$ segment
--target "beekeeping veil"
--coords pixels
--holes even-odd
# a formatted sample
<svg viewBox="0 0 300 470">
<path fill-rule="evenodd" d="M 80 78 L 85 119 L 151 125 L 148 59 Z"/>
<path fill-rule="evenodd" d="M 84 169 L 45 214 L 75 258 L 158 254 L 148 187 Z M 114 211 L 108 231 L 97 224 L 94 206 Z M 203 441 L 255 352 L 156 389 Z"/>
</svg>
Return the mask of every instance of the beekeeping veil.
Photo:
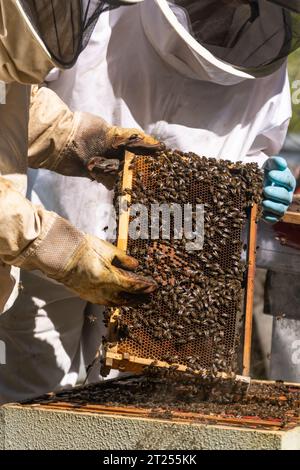
<svg viewBox="0 0 300 470">
<path fill-rule="evenodd" d="M 194 62 L 193 69 L 197 68 L 195 58 L 200 62 L 204 72 L 204 77 L 218 83 L 231 85 L 247 78 L 260 77 L 270 74 L 279 68 L 286 59 L 289 54 L 300 46 L 300 1 L 283 0 L 153 0 L 163 14 L 166 30 L 170 24 L 176 33 L 184 41 L 192 57 L 190 61 Z M 170 54 L 182 62 L 186 62 L 187 49 L 183 54 L 183 44 L 180 49 L 177 41 L 175 52 L 175 45 L 170 38 L 165 41 L 162 34 L 159 40 L 166 44 L 168 49 L 165 53 L 166 58 L 170 60 Z M 143 9 L 150 8 L 150 2 L 146 0 L 142 7 Z M 177 68 L 183 66 L 177 62 Z"/>
<path fill-rule="evenodd" d="M 20 4 L 38 35 L 44 43 L 50 54 L 55 60 L 57 64 L 66 67 L 71 67 L 75 62 L 78 56 L 85 47 L 89 40 L 95 25 L 101 13 L 122 5 L 138 3 L 134 1 L 116 1 L 112 0 L 108 1 L 98 0 L 20 0 Z"/>
<path fill-rule="evenodd" d="M 189 31 L 195 40 L 218 60 L 250 75 L 256 77 L 267 75 L 278 69 L 290 53 L 300 46 L 300 1 L 286 0 L 173 0 L 168 3 L 177 6 L 181 9 L 182 14 L 186 16 Z"/>
<path fill-rule="evenodd" d="M 55 66 L 63 68 L 72 67 L 80 54 L 87 44 L 100 14 L 105 11 L 123 5 L 130 5 L 139 1 L 122 0 L 124 1 L 110 0 L 105 1 L 99 0 L 0 0 L 0 32 L 0 79 L 6 82 L 15 81 L 23 83 L 34 83 L 42 81 L 47 73 Z"/>
</svg>

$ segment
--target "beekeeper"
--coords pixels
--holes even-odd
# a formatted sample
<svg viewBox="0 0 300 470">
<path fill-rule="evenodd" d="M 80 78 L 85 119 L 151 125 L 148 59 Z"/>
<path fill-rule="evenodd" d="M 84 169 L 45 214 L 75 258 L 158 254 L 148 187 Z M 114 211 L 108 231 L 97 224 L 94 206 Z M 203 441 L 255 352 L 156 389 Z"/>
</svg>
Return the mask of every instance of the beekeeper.
<svg viewBox="0 0 300 470">
<path fill-rule="evenodd" d="M 57 1 L 0 0 L 0 77 L 5 91 L 0 108 L 1 129 L 0 140 L 0 312 L 4 312 L 1 318 L 0 342 L 5 345 L 6 357 L 0 357 L 0 367 L 9 372 L 3 380 L 0 372 L 0 395 L 2 401 L 13 396 L 23 379 L 15 365 L 15 356 L 26 367 L 26 360 L 18 334 L 22 329 L 24 342 L 34 327 L 29 328 L 25 311 L 27 307 L 14 314 L 13 305 L 20 287 L 18 280 L 18 268 L 31 271 L 38 270 L 50 278 L 63 284 L 83 299 L 99 304 L 116 305 L 139 300 L 157 287 L 151 279 L 145 279 L 133 273 L 138 264 L 135 260 L 125 255 L 114 246 L 91 235 L 87 235 L 56 214 L 34 205 L 25 198 L 27 178 L 27 155 L 29 146 L 30 164 L 37 168 L 49 168 L 67 175 L 81 175 L 111 184 L 111 174 L 117 161 L 126 148 L 152 151 L 159 146 L 153 139 L 134 129 L 122 129 L 110 126 L 102 119 L 88 114 L 72 113 L 64 103 L 50 90 L 34 91 L 30 105 L 30 85 L 41 82 L 54 66 L 65 68 L 72 66 L 85 46 L 100 13 L 111 7 L 110 2 L 95 1 L 84 4 L 80 0 L 65 2 Z M 112 5 L 128 3 L 114 1 Z M 28 128 L 29 114 L 30 118 L 28 140 Z"/>
<path fill-rule="evenodd" d="M 73 109 L 97 114 L 116 125 L 141 128 L 173 148 L 213 157 L 266 165 L 265 218 L 273 222 L 283 215 L 292 197 L 294 181 L 284 161 L 273 157 L 278 153 L 284 141 L 291 113 L 289 86 L 286 69 L 286 59 L 291 50 L 294 19 L 290 11 L 282 8 L 282 3 L 294 4 L 290 2 L 223 0 L 180 1 L 146 0 L 130 8 L 130 16 L 124 7 L 101 15 L 91 41 L 73 69 L 62 73 L 50 85 Z M 15 355 L 13 361 L 20 378 L 18 393 L 11 393 L 9 381 L 10 368 L 0 367 L 1 381 L 7 384 L 8 396 L 18 397 L 77 383 L 80 349 L 80 342 L 84 337 L 89 349 L 89 358 L 93 357 L 101 341 L 101 317 L 81 300 L 61 286 L 24 271 L 18 303 L 10 311 L 15 323 L 0 321 L 1 334 L 10 342 L 14 336 L 14 349 L 22 352 L 22 358 Z M 68 179 L 39 170 L 32 178 L 30 193 L 32 200 L 60 213 L 78 227 L 94 234 L 105 236 L 112 195 L 103 187 L 82 179 Z"/>
</svg>

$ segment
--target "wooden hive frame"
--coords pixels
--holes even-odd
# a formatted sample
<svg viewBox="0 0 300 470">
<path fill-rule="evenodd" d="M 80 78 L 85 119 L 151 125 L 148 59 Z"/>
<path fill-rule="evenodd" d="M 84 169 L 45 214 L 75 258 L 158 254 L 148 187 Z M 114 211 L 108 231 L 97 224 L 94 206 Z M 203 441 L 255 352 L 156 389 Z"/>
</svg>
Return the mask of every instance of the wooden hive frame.
<svg viewBox="0 0 300 470">
<path fill-rule="evenodd" d="M 256 249 L 257 227 L 257 214 L 258 210 L 257 205 L 253 205 L 250 212 L 248 234 L 247 257 L 247 267 L 244 309 L 245 316 L 244 329 L 243 364 L 243 376 L 247 378 L 250 374 L 253 310 L 255 270 Z M 121 371 L 128 371 L 136 373 L 142 373 L 144 368 L 152 364 L 153 360 L 118 351 L 117 334 L 117 321 L 121 311 L 117 308 L 110 317 L 108 328 L 109 330 L 109 343 L 103 352 L 104 358 L 102 372 L 105 376 L 111 369 L 117 369 Z M 121 213 L 119 220 L 118 233 L 118 241 L 117 246 L 126 253 L 128 245 L 128 235 L 130 216 L 130 209 Z M 122 190 L 131 189 L 133 182 L 133 171 L 129 168 L 133 155 L 127 152 L 125 158 L 122 186 Z M 131 197 L 129 193 L 122 195 L 121 204 L 126 203 L 128 208 L 131 201 Z M 171 365 L 166 362 L 160 361 L 155 361 L 155 366 L 167 368 Z M 226 373 L 221 372 L 217 374 L 225 379 L 229 377 Z M 179 365 L 177 370 L 184 371 L 188 368 L 183 365 Z"/>
</svg>

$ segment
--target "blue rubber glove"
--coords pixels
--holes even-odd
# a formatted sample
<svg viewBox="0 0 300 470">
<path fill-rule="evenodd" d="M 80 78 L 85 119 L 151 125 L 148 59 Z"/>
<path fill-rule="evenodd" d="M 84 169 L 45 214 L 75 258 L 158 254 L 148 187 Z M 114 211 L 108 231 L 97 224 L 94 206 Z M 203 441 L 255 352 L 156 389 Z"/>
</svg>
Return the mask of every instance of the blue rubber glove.
<svg viewBox="0 0 300 470">
<path fill-rule="evenodd" d="M 285 159 L 281 157 L 271 157 L 266 162 L 264 166 L 265 177 L 264 182 L 263 217 L 265 221 L 272 223 L 278 222 L 284 215 L 292 201 L 296 185 L 296 181 L 288 167 Z"/>
</svg>

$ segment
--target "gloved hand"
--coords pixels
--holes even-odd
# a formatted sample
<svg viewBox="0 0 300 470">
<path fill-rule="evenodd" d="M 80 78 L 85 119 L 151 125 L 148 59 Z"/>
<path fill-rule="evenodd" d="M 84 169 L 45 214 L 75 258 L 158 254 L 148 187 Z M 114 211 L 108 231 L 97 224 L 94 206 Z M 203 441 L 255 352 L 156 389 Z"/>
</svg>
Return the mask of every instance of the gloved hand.
<svg viewBox="0 0 300 470">
<path fill-rule="evenodd" d="M 131 151 L 136 154 L 146 155 L 150 155 L 165 148 L 165 146 L 150 136 L 137 129 L 130 129 L 110 126 L 101 118 L 88 113 L 81 113 L 81 119 L 77 130 L 72 141 L 63 152 L 55 171 L 62 174 L 76 176 L 85 176 L 102 183 L 109 189 L 112 189 L 120 166 L 120 161 L 124 158 L 125 150 Z"/>
<path fill-rule="evenodd" d="M 19 267 L 25 270 L 39 270 L 50 278 L 62 283 L 84 299 L 93 303 L 104 305 L 126 305 L 145 300 L 148 294 L 156 290 L 156 284 L 153 279 L 140 276 L 133 272 L 138 265 L 136 260 L 128 256 L 114 246 L 91 235 L 87 235 L 79 230 L 69 222 L 53 212 L 48 211 L 39 206 L 35 206 L 16 189 L 10 181 L 0 177 L 0 264 L 4 264 Z M 0 288 L 6 292 L 2 282 Z M 0 303 L 2 299 L 0 294 Z"/>
<path fill-rule="evenodd" d="M 146 299 L 147 295 L 155 291 L 157 286 L 154 280 L 140 276 L 133 272 L 138 266 L 138 261 L 123 252 L 111 244 L 107 242 L 86 234 L 81 244 L 74 254 L 69 260 L 62 273 L 53 277 L 76 293 L 82 298 L 96 304 L 111 306 L 129 305 L 141 302 Z"/>
<path fill-rule="evenodd" d="M 63 284 L 82 298 L 92 303 L 110 306 L 130 305 L 147 300 L 149 294 L 155 291 L 157 286 L 152 278 L 144 277 L 133 272 L 138 266 L 138 261 L 129 256 L 113 245 L 94 236 L 85 234 L 61 217 L 40 207 L 35 207 L 19 193 L 8 187 L 6 197 L 2 196 L 2 211 L 6 216 L 6 221 L 11 230 L 5 231 L 4 224 L 0 225 L 0 259 L 6 263 L 29 271 L 39 270 L 48 277 Z M 33 241 L 29 241 L 29 236 L 33 235 Z M 3 209 L 8 206 L 7 210 Z"/>
<path fill-rule="evenodd" d="M 264 186 L 263 215 L 264 220 L 271 223 L 276 223 L 283 217 L 289 206 L 292 201 L 293 195 L 296 185 L 296 181 L 288 167 L 285 159 L 281 157 L 271 157 L 266 161 L 264 168 L 265 175 Z"/>
</svg>

